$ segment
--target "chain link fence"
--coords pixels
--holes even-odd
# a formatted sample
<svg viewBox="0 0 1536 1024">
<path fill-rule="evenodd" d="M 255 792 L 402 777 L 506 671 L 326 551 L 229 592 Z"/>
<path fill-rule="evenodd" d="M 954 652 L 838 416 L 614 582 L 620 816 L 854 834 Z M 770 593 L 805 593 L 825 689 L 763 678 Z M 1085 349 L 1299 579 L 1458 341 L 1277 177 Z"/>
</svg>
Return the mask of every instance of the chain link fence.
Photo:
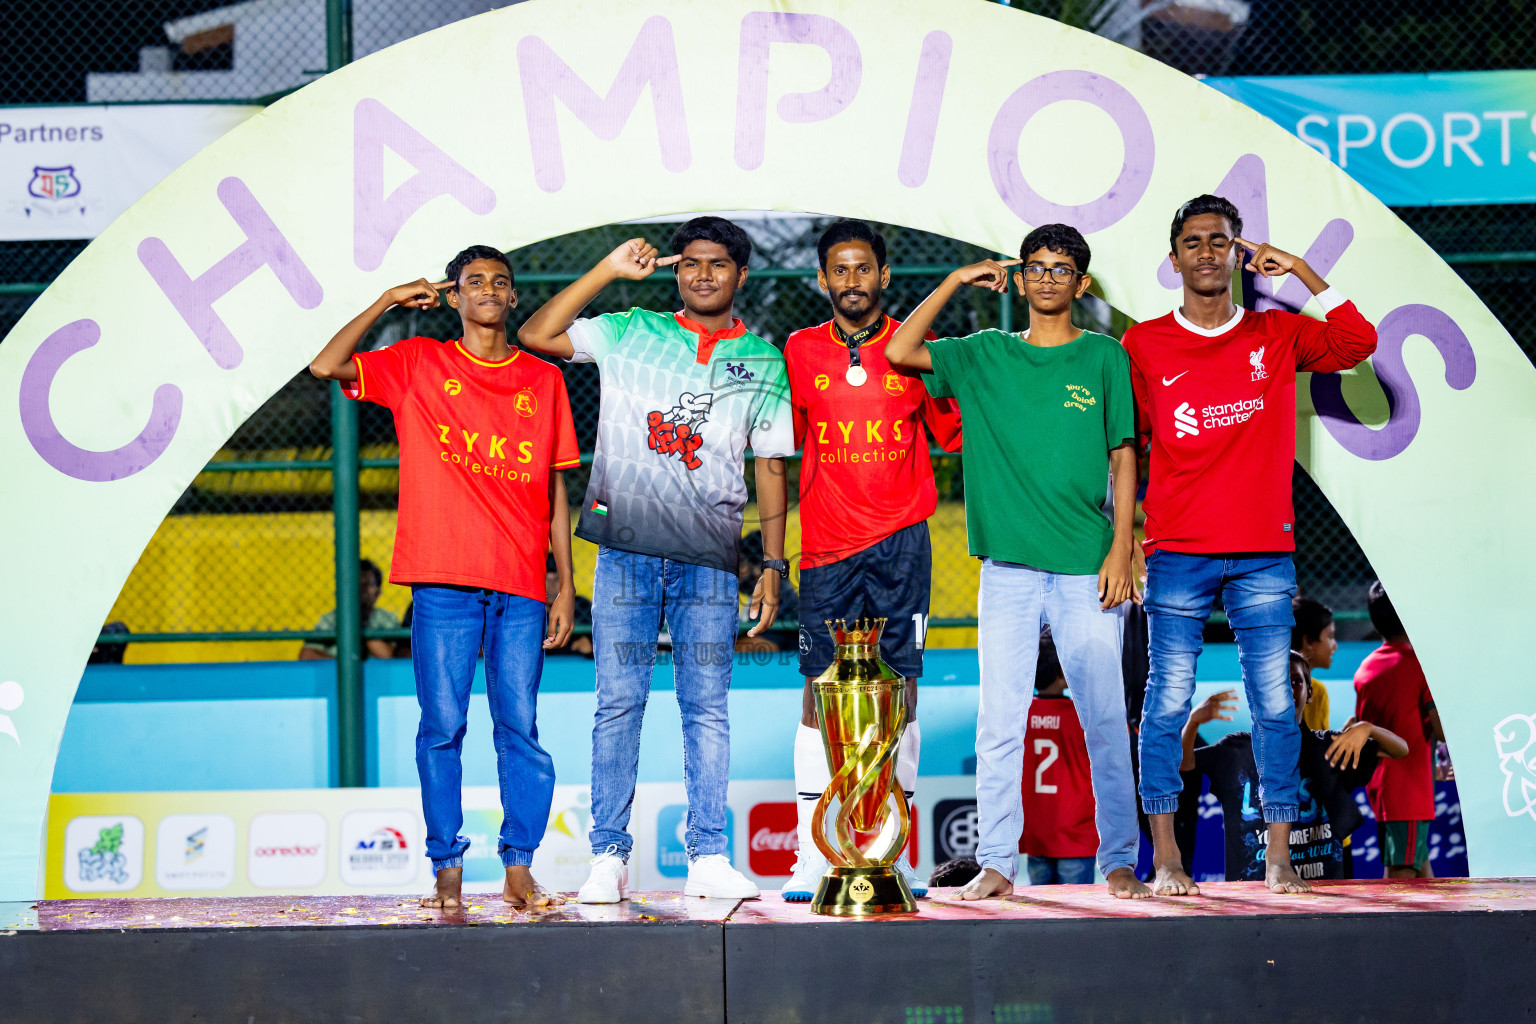
<svg viewBox="0 0 1536 1024">
<path fill-rule="evenodd" d="M 127 661 L 291 658 L 337 601 L 331 388 L 305 373 L 298 374 L 252 417 L 182 495 L 141 558 L 111 614 L 137 637 L 175 637 L 186 642 L 129 644 Z M 12 5 L 12 29 L 0 43 L 0 105 L 188 100 L 264 103 L 323 74 L 342 4 L 320 0 L 251 0 L 241 3 L 140 0 L 109 6 L 58 0 Z M 1487 69 L 1529 66 L 1536 47 L 1536 0 L 1476 0 L 1453 8 L 1429 2 L 1312 3 L 1295 0 L 1015 0 L 1012 5 L 1097 31 L 1194 74 L 1296 74 Z M 1454 206 L 1395 211 L 1455 267 L 1530 355 L 1536 358 L 1536 206 Z M 831 312 L 815 281 L 814 251 L 826 218 L 748 215 L 742 219 L 757 247 L 738 310 L 754 331 L 778 345 L 795 329 L 824 321 Z M 1365 591 L 1375 574 L 1345 524 L 1301 469 L 1295 473 L 1299 586 L 1341 613 L 1341 636 L 1361 635 Z M 966 553 L 961 456 L 934 454 L 941 503 L 934 521 L 933 645 L 973 644 L 977 565 Z M 398 485 L 398 446 L 389 412 L 364 402 L 359 409 L 359 526 L 362 557 L 387 570 L 392 552 Z M 675 223 L 608 226 L 548 240 L 513 252 L 522 312 L 532 311 L 626 238 L 640 233 L 664 245 Z M 951 268 L 992 254 L 949 238 L 885 224 L 894 271 L 886 306 L 898 318 L 914 307 Z M 350 49 L 357 57 L 495 5 L 478 0 L 352 0 Z M 0 339 L 34 298 L 87 242 L 0 242 Z M 1022 322 L 1023 311 L 970 289 L 935 325 L 942 335 Z M 459 332 L 455 313 L 392 310 L 375 328 L 365 345 L 374 349 L 415 334 L 447 338 Z M 620 283 L 603 293 L 589 312 L 678 305 L 670 275 Z M 597 370 L 584 364 L 564 367 L 581 449 L 591 455 L 598 411 Z M 1078 309 L 1079 323 L 1118 337 L 1128 321 L 1092 298 Z M 589 596 L 594 549 L 577 542 L 578 590 Z M 385 585 L 377 605 L 403 618 L 410 594 Z M 585 467 L 566 474 L 574 507 L 587 485 Z M 798 520 L 791 516 L 790 550 L 798 548 Z M 798 492 L 798 465 L 791 465 L 791 494 Z"/>
</svg>

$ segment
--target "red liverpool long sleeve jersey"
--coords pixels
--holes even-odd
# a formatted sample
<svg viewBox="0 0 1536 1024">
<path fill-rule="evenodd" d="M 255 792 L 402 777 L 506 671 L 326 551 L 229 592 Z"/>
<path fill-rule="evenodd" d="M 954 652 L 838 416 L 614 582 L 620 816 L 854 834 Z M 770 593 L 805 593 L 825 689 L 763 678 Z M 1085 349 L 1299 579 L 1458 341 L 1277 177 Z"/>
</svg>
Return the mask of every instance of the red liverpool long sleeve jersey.
<svg viewBox="0 0 1536 1024">
<path fill-rule="evenodd" d="M 1149 481 L 1144 502 L 1146 552 L 1159 548 L 1188 553 L 1294 551 L 1292 474 L 1295 452 L 1297 370 L 1327 372 L 1348 369 L 1372 355 L 1378 342 L 1375 328 L 1331 287 L 1318 295 L 1327 322 L 1283 311 L 1254 312 L 1240 309 L 1229 323 L 1208 331 L 1189 322 L 1177 311 L 1129 328 L 1124 335 L 1136 401 L 1139 442 L 1150 455 Z"/>
</svg>

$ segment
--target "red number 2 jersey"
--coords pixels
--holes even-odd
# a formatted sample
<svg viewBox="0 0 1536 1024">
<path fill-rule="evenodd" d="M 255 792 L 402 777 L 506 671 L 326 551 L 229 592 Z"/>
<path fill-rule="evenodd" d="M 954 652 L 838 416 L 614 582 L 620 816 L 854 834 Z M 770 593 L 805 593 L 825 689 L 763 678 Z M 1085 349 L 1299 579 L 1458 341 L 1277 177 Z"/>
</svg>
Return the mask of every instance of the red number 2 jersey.
<svg viewBox="0 0 1536 1024">
<path fill-rule="evenodd" d="M 858 387 L 846 381 L 850 353 L 830 322 L 790 334 L 783 351 L 788 365 L 796 447 L 803 449 L 800 485 L 801 567 L 816 567 L 845 559 L 932 515 L 938 500 L 923 422 L 946 452 L 960 450 L 961 428 L 958 408 L 953 400 L 930 397 L 920 378 L 895 370 L 884 356 L 885 345 L 900 323 L 887 316 L 883 329 L 858 349 L 867 380 Z"/>
<path fill-rule="evenodd" d="M 1099 843 L 1095 822 L 1095 807 L 1085 735 L 1071 698 L 1036 696 L 1031 703 L 1026 734 L 1022 784 L 1023 827 L 1019 851 L 1029 855 L 1058 858 L 1095 856 Z"/>
</svg>

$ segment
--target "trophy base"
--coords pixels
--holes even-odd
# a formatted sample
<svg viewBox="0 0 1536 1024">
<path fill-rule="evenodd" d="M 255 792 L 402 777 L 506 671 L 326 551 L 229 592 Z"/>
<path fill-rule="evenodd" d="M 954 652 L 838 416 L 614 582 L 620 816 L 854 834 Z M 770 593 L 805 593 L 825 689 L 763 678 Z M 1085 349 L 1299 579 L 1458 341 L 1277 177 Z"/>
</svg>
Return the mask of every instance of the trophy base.
<svg viewBox="0 0 1536 1024">
<path fill-rule="evenodd" d="M 811 906 L 812 913 L 829 916 L 863 916 L 893 913 L 915 913 L 917 908 L 909 887 L 899 872 L 891 866 L 851 867 L 833 866 L 823 878 Z"/>
</svg>

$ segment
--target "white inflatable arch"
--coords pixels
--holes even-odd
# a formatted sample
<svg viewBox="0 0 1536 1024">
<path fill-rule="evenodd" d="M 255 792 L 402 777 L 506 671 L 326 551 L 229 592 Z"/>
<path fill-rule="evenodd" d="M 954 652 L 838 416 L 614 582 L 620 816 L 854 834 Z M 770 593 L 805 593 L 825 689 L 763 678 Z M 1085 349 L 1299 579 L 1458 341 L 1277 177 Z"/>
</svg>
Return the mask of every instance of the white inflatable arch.
<svg viewBox="0 0 1536 1024">
<path fill-rule="evenodd" d="M 1008 252 L 1031 225 L 1066 220 L 1087 233 L 1106 298 L 1137 320 L 1167 312 L 1178 294 L 1164 268 L 1170 214 L 1187 197 L 1217 190 L 1241 206 L 1249 234 L 1303 254 L 1381 327 L 1374 370 L 1302 380 L 1297 449 L 1388 585 L 1428 671 L 1455 755 L 1471 862 L 1476 874 L 1536 874 L 1536 690 L 1528 645 L 1536 564 L 1529 537 L 1536 441 L 1536 372 L 1492 315 L 1433 252 L 1345 174 L 1279 127 L 1192 79 L 1108 41 L 994 4 L 928 0 L 876 5 L 860 0 L 536 0 L 449 26 L 366 58 L 267 108 L 180 168 L 112 225 L 39 298 L 0 349 L 0 901 L 34 896 L 43 818 L 60 736 L 94 636 L 141 552 L 172 504 L 236 428 L 313 356 L 334 330 L 391 284 L 430 273 L 466 242 L 491 241 L 509 248 L 608 222 L 710 209 L 810 211 L 905 224 Z M 1260 301 L 1300 305 L 1308 296 L 1289 280 Z"/>
</svg>

